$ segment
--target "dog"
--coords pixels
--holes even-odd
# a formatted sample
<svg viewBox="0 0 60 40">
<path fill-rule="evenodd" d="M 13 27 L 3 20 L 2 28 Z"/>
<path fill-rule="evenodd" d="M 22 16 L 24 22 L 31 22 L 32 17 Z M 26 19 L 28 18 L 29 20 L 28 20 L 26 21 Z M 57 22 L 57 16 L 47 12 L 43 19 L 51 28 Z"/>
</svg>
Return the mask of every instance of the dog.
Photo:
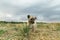
<svg viewBox="0 0 60 40">
<path fill-rule="evenodd" d="M 36 26 L 36 20 L 37 18 L 35 16 L 27 15 L 28 20 L 27 25 L 33 32 L 35 32 Z"/>
</svg>

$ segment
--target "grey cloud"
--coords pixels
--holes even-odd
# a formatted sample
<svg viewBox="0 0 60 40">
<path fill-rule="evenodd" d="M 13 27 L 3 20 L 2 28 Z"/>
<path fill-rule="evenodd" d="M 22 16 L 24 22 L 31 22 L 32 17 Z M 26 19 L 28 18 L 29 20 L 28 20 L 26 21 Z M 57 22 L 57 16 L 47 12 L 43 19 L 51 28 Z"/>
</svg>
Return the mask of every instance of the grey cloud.
<svg viewBox="0 0 60 40">
<path fill-rule="evenodd" d="M 56 18 L 52 18 L 55 14 L 56 15 L 60 15 L 60 10 L 58 11 L 54 9 L 59 8 L 60 8 L 60 5 L 54 6 L 55 7 L 50 7 L 50 4 L 52 1 L 47 2 L 49 1 L 42 3 L 37 3 L 28 7 L 24 7 L 20 5 L 16 4 L 18 5 L 13 5 L 10 3 L 7 2 L 9 1 L 5 2 L 1 2 L 3 3 L 0 5 L 0 11 L 4 12 L 8 12 L 9 15 L 9 13 L 13 15 L 12 18 L 7 17 L 9 18 L 6 19 L 4 16 L 3 20 L 7 20 L 8 21 L 9 20 L 22 21 L 26 21 L 28 19 L 26 17 L 28 14 L 36 16 L 39 21 L 53 21 L 54 20 L 59 21 L 60 19 L 60 18 L 54 17 Z M 52 17 L 51 17 L 51 16 L 52 16 Z"/>
</svg>

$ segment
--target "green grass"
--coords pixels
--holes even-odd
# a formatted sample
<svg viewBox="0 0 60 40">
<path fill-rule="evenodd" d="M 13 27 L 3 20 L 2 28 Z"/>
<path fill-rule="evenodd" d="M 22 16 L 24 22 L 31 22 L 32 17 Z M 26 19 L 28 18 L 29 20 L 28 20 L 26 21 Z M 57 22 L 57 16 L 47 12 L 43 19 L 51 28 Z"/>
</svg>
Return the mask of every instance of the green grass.
<svg viewBox="0 0 60 40">
<path fill-rule="evenodd" d="M 60 31 L 60 26 L 59 26 L 55 29 L 58 31 Z"/>
<path fill-rule="evenodd" d="M 1 35 L 5 33 L 5 31 L 4 30 L 0 30 L 0 36 L 3 36 Z"/>
</svg>

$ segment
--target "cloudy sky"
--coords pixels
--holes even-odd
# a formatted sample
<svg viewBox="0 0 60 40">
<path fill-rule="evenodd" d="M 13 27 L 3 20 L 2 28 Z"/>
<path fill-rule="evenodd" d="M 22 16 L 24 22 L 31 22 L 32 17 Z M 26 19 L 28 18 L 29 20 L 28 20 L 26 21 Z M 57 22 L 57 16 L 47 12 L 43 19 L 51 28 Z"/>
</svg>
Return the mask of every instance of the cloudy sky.
<svg viewBox="0 0 60 40">
<path fill-rule="evenodd" d="M 27 19 L 26 15 L 27 16 L 29 14 L 37 17 L 37 21 L 44 21 L 51 22 L 55 21 L 53 22 L 57 21 L 60 22 L 60 0 L 0 0 L 0 21 L 26 21 Z"/>
</svg>

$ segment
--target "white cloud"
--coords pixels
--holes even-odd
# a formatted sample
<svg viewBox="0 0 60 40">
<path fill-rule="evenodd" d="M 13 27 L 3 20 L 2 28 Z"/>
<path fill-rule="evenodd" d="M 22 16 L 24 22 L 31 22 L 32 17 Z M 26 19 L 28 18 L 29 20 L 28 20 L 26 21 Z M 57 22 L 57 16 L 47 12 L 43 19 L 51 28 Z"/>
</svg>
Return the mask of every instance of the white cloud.
<svg viewBox="0 0 60 40">
<path fill-rule="evenodd" d="M 53 0 L 50 2 L 50 6 L 53 7 L 59 5 L 60 5 L 60 0 Z"/>
<path fill-rule="evenodd" d="M 28 7 L 40 1 L 38 0 L 2 0 L 1 3 L 6 3 L 12 5 L 19 6 L 25 8 L 23 7 Z"/>
<path fill-rule="evenodd" d="M 45 19 L 43 15 L 39 15 L 38 17 L 37 15 L 37 20 L 40 21 L 44 21 L 44 19 Z"/>
<path fill-rule="evenodd" d="M 60 15 L 54 15 L 50 16 L 51 19 L 58 18 L 60 18 Z"/>
<path fill-rule="evenodd" d="M 0 11 L 0 21 L 5 20 L 6 22 L 7 19 L 12 20 L 10 19 L 14 16 L 11 14 Z"/>
<path fill-rule="evenodd" d="M 0 17 L 12 17 L 12 14 L 6 13 L 4 12 L 0 12 Z"/>
<path fill-rule="evenodd" d="M 60 11 L 60 8 L 56 8 L 52 10 L 59 11 Z"/>
</svg>

